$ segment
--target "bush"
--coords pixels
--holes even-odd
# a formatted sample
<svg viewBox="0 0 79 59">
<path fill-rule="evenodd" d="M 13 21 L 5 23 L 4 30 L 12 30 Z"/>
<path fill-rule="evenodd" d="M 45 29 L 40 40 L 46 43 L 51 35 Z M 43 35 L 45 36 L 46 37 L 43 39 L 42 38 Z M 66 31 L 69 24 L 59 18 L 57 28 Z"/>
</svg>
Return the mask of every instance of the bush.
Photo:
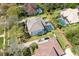
<svg viewBox="0 0 79 59">
<path fill-rule="evenodd" d="M 12 6 L 8 8 L 7 13 L 8 16 L 19 16 L 20 13 L 22 13 L 22 9 L 20 7 L 16 6 Z"/>
<path fill-rule="evenodd" d="M 5 51 L 5 56 L 14 56 L 15 52 L 8 48 L 6 48 Z"/>
<path fill-rule="evenodd" d="M 6 51 L 5 54 L 5 56 L 11 56 L 14 55 Z"/>
<path fill-rule="evenodd" d="M 71 43 L 73 47 L 72 48 L 72 52 L 75 54 L 79 55 L 79 24 L 75 25 L 76 26 L 72 25 L 71 25 L 68 27 L 64 28 L 64 31 L 66 36 Z"/>
<path fill-rule="evenodd" d="M 74 47 L 70 50 L 76 55 L 79 55 L 79 46 L 73 46 Z"/>
<path fill-rule="evenodd" d="M 0 35 L 2 35 L 4 31 L 4 27 L 1 27 L 0 25 Z"/>
<path fill-rule="evenodd" d="M 68 28 L 64 29 L 66 30 L 64 31 L 66 36 L 71 43 L 75 45 L 75 44 L 79 42 L 79 38 L 78 40 L 79 36 L 79 29 L 78 31 L 79 25 L 77 25 L 72 27 L 70 29 L 70 26 L 68 30 Z"/>
<path fill-rule="evenodd" d="M 3 52 L 0 51 L 0 56 L 3 56 Z"/>
<path fill-rule="evenodd" d="M 24 56 L 31 56 L 31 52 L 29 46 L 28 48 L 24 48 L 22 51 Z"/>
<path fill-rule="evenodd" d="M 4 47 L 3 46 L 3 37 L 0 37 L 0 48 Z"/>
<path fill-rule="evenodd" d="M 33 43 L 29 46 L 32 48 L 32 52 L 34 53 L 35 49 L 38 49 L 38 44 L 37 43 Z"/>
</svg>

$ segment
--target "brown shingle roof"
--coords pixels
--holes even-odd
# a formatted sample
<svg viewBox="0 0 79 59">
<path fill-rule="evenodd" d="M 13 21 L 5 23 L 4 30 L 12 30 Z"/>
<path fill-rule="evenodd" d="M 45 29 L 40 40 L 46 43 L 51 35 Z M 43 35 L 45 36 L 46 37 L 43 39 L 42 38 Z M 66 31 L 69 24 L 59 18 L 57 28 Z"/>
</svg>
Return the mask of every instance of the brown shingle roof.
<svg viewBox="0 0 79 59">
<path fill-rule="evenodd" d="M 52 38 L 48 40 L 49 41 L 43 44 L 40 44 L 38 49 L 36 50 L 34 55 L 39 56 L 55 56 L 59 55 L 59 56 L 64 54 L 63 50 L 62 49 L 56 39 Z"/>
</svg>

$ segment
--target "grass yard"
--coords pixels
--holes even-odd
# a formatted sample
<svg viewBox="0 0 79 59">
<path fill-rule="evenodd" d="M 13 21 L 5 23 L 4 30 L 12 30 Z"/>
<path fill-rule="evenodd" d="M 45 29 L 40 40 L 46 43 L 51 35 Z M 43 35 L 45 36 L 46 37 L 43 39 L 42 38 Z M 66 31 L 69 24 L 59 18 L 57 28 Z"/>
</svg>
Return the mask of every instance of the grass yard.
<svg viewBox="0 0 79 59">
<path fill-rule="evenodd" d="M 4 47 L 3 46 L 3 39 L 4 38 L 0 37 L 0 48 Z"/>
<path fill-rule="evenodd" d="M 57 37 L 57 39 L 59 43 L 63 50 L 64 49 L 65 49 L 67 45 L 64 40 L 64 39 L 56 29 L 55 32 L 55 33 Z"/>
<path fill-rule="evenodd" d="M 52 37 L 54 32 L 52 32 L 55 30 L 52 30 L 52 31 L 47 33 L 40 36 L 32 36 L 32 37 L 28 39 L 28 41 L 39 40 L 37 39 L 48 37 Z"/>
</svg>

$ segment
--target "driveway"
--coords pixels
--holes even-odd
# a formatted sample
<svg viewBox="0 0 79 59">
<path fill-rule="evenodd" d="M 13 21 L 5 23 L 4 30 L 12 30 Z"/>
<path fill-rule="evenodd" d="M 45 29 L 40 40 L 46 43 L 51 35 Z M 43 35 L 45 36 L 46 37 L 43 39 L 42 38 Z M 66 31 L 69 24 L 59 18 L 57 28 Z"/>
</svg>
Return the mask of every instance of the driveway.
<svg viewBox="0 0 79 59">
<path fill-rule="evenodd" d="M 37 40 L 36 40 L 29 42 L 17 45 L 21 48 L 28 47 L 31 45 L 29 44 L 35 43 L 40 44 L 48 42 L 48 40 L 44 40 L 40 42 L 39 43 L 39 39 Z"/>
</svg>

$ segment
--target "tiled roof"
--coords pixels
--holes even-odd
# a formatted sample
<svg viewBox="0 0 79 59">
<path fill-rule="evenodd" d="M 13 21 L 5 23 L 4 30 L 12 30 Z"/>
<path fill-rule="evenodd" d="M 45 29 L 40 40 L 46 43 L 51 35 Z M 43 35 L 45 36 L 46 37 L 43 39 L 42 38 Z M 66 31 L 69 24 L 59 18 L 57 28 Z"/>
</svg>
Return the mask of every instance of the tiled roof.
<svg viewBox="0 0 79 59">
<path fill-rule="evenodd" d="M 60 56 L 64 54 L 64 52 L 60 46 L 56 39 L 52 38 L 47 40 L 49 41 L 43 44 L 40 44 L 37 50 L 36 50 L 34 55 L 39 56 L 55 56 L 59 55 Z"/>
</svg>

